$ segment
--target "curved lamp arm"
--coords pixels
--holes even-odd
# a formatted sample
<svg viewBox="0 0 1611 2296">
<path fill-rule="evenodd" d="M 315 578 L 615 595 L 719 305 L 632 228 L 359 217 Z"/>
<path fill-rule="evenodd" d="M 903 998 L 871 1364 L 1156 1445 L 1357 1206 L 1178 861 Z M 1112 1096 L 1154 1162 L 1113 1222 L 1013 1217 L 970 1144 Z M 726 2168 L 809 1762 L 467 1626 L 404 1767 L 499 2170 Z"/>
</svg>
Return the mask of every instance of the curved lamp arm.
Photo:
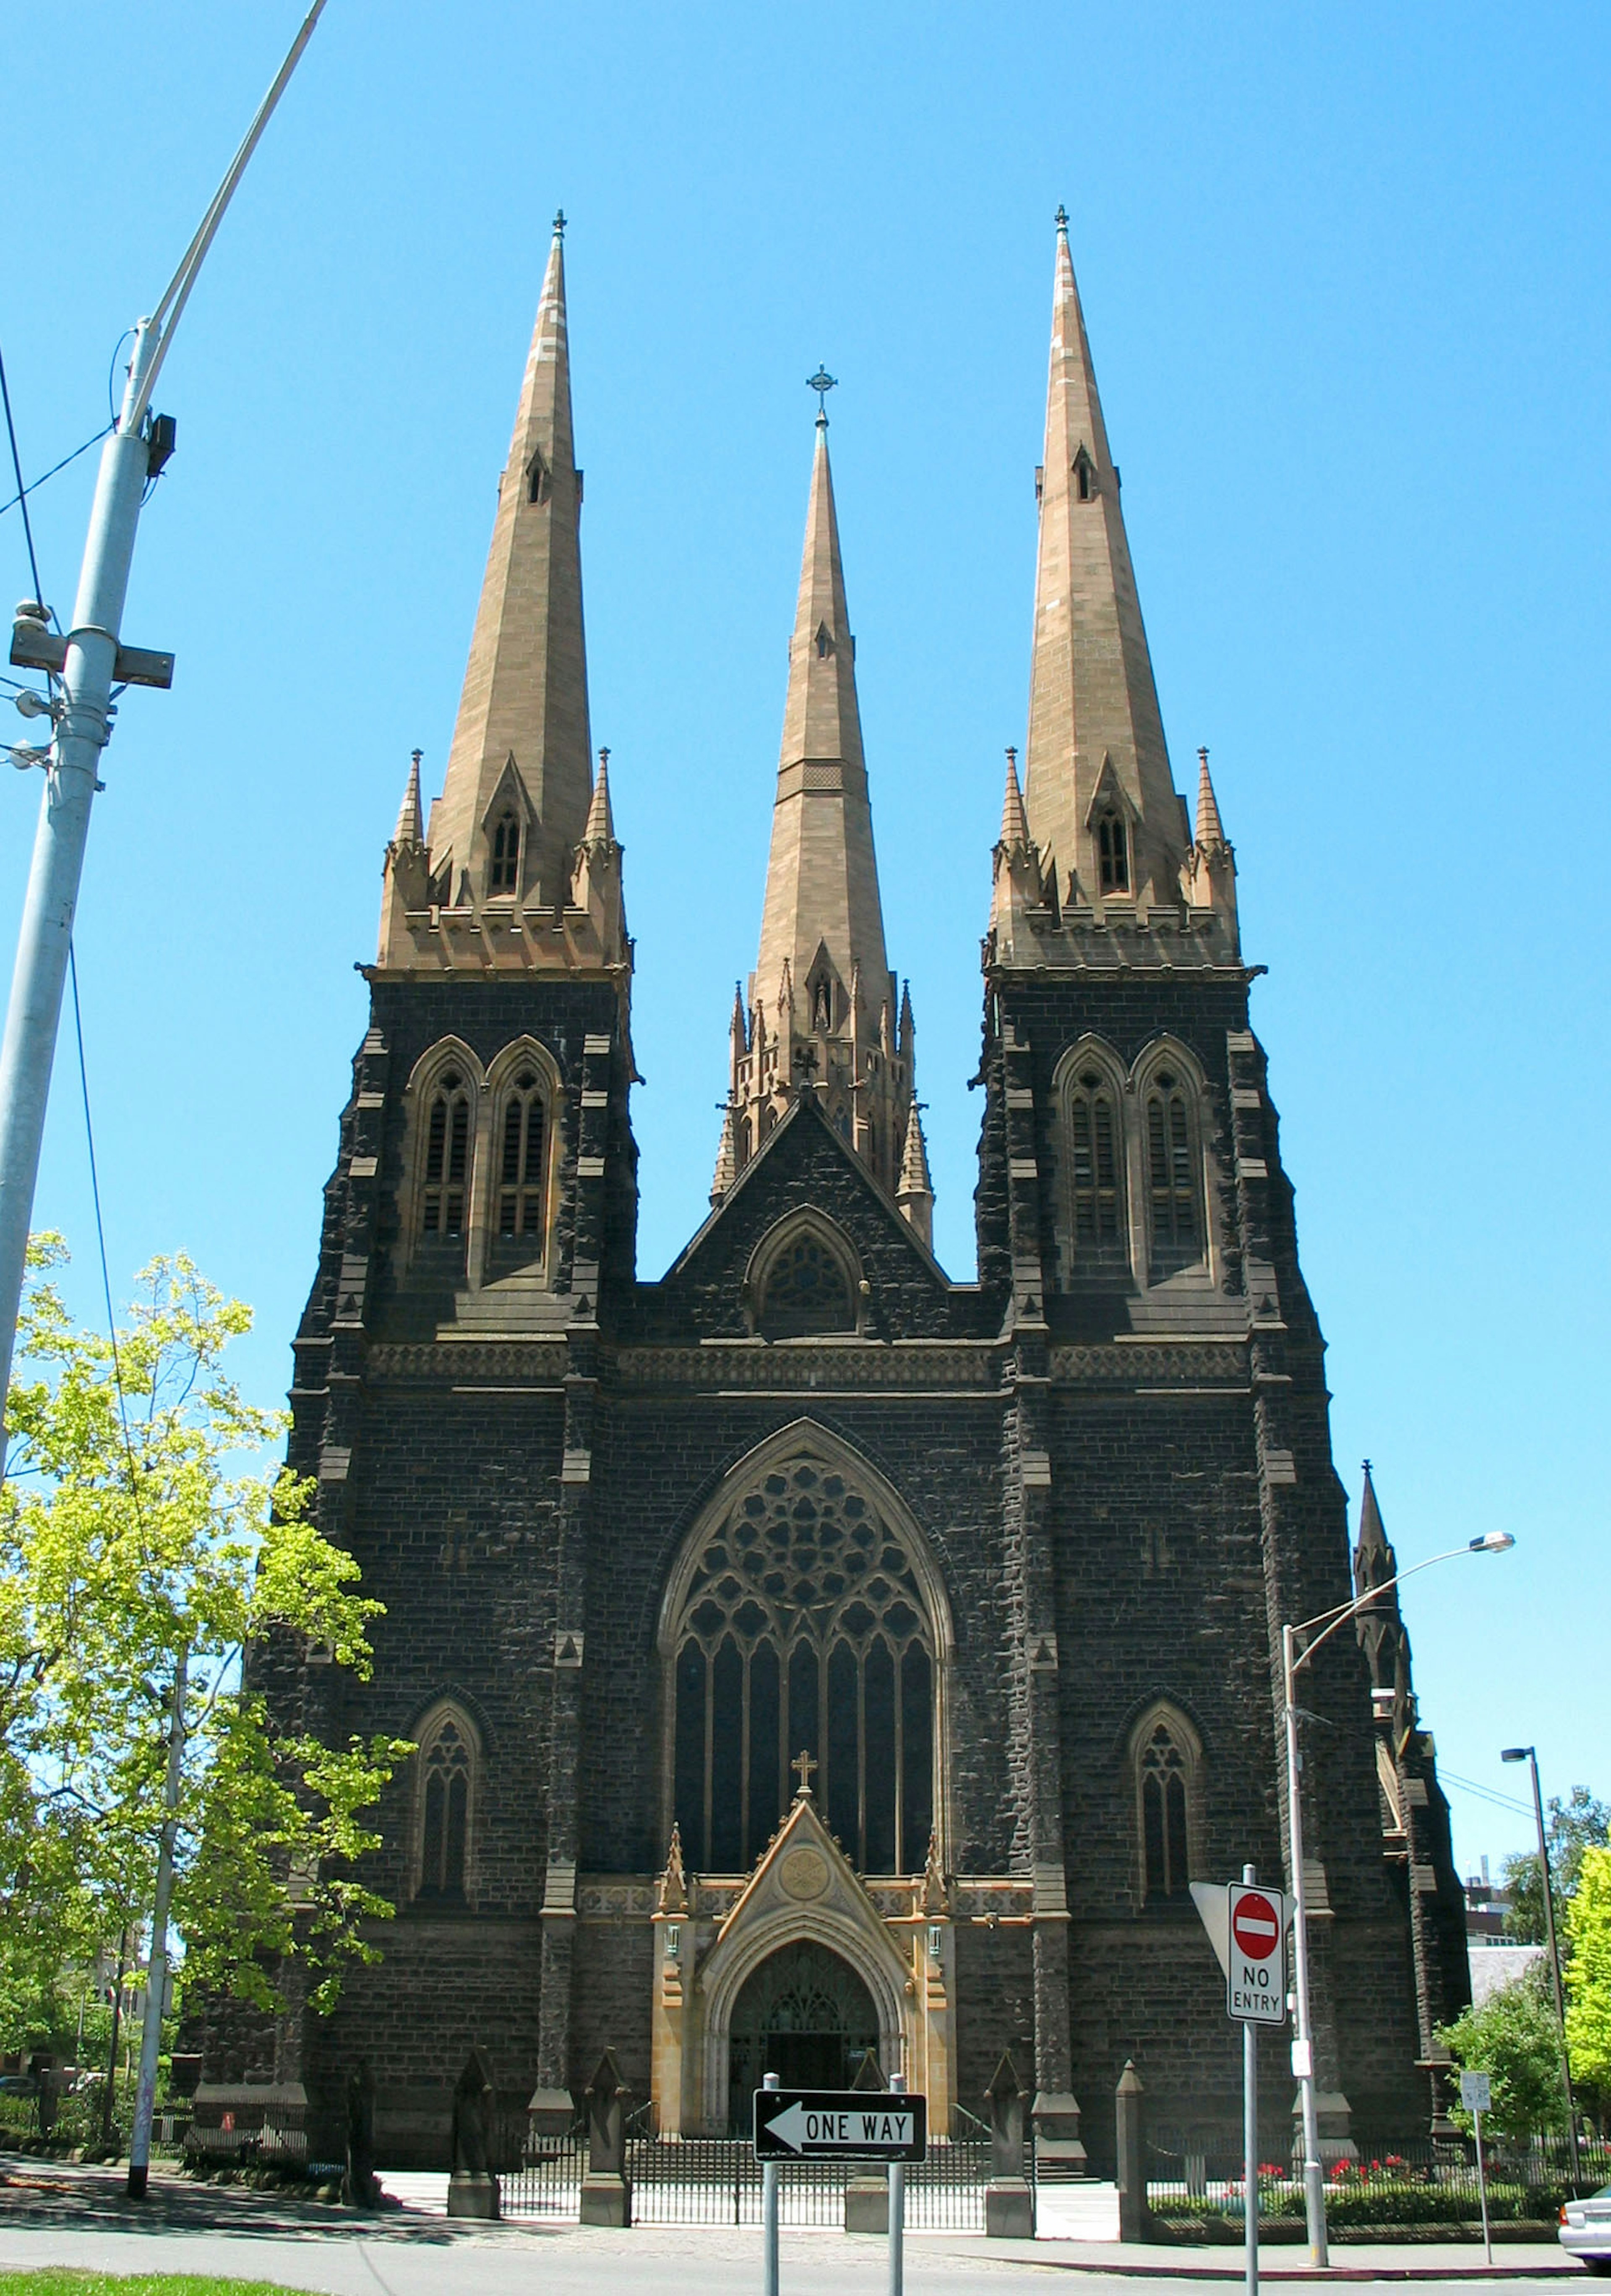
<svg viewBox="0 0 1611 2296">
<path fill-rule="evenodd" d="M 1294 1640 L 1317 1627 L 1323 1629 L 1294 1655 L 1291 1669 L 1294 1676 L 1326 1640 L 1349 1620 L 1409 1577 L 1435 1564 L 1469 1554 L 1501 1553 L 1514 1547 L 1514 1535 L 1503 1531 L 1488 1533 L 1404 1569 L 1348 1602 L 1290 1628 Z"/>
</svg>

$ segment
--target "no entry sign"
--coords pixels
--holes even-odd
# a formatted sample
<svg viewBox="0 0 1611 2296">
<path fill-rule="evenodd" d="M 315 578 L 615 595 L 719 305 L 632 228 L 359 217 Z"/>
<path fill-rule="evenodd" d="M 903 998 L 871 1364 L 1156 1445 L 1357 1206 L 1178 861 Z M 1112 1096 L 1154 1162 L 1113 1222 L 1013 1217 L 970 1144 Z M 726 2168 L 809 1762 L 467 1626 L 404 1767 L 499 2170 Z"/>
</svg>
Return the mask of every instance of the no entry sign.
<svg viewBox="0 0 1611 2296">
<path fill-rule="evenodd" d="M 1227 2010 L 1230 2017 L 1239 2021 L 1280 2025 L 1286 2016 L 1285 1939 L 1288 1914 L 1283 1893 L 1244 1884 L 1230 1884 L 1228 1890 Z"/>
</svg>

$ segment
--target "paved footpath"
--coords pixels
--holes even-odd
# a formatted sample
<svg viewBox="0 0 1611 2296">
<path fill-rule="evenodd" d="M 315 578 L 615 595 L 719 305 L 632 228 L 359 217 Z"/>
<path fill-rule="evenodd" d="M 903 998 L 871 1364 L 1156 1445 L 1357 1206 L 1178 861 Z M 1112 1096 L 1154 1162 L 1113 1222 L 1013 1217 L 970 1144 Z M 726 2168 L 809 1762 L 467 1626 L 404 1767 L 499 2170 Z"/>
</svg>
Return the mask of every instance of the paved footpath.
<svg viewBox="0 0 1611 2296">
<path fill-rule="evenodd" d="M 450 2224 L 426 2196 L 371 2218 L 234 2187 L 200 2187 L 158 2171 L 145 2204 L 123 2200 L 119 2172 L 0 2156 L 0 2296 L 10 2271 L 64 2264 L 115 2274 L 160 2271 L 216 2274 L 339 2296 L 597 2296 L 601 2284 L 616 2296 L 642 2289 L 647 2296 L 759 2296 L 761 2237 L 756 2230 L 642 2227 L 626 2233 L 514 2223 L 494 2226 Z M 966 2296 L 1046 2290 L 1067 2274 L 1092 2294 L 1202 2296 L 1204 2281 L 1240 2281 L 1239 2252 L 1080 2242 L 991 2243 L 959 2235 L 920 2234 L 907 2241 L 906 2280 L 912 2296 Z M 1484 2270 L 1480 2248 L 1335 2248 L 1332 2280 L 1451 2286 L 1479 2280 L 1484 2296 L 1538 2296 L 1541 2280 L 1587 2276 L 1552 2245 L 1499 2248 L 1492 2276 Z M 783 2296 L 871 2295 L 888 2285 L 886 2243 L 833 2232 L 783 2234 L 780 2273 Z M 1278 2285 L 1321 2277 L 1306 2270 L 1301 2250 L 1271 2249 L 1264 2276 Z"/>
</svg>

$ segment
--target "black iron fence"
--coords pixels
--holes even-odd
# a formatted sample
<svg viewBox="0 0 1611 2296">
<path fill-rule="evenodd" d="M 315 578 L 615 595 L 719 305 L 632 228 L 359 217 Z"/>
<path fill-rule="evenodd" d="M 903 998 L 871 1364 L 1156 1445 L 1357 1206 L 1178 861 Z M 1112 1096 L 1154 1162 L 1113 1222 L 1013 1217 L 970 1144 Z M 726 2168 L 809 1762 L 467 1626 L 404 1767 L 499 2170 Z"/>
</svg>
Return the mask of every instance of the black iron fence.
<svg viewBox="0 0 1611 2296">
<path fill-rule="evenodd" d="M 733 2137 L 663 2138 L 654 2134 L 642 2107 L 628 2123 L 626 2153 L 634 2221 L 639 2225 L 758 2226 L 762 2219 L 763 2173 L 748 2139 Z M 928 2159 L 906 2169 L 905 2221 L 913 2231 L 983 2231 L 991 2161 L 989 2136 L 982 2123 L 959 2113 L 959 2134 L 949 2142 L 931 2140 Z M 503 2210 L 505 2215 L 576 2219 L 588 2152 L 585 2120 L 580 2116 L 562 2136 L 536 2136 L 518 2119 L 503 2123 L 500 2150 Z M 882 2171 L 855 2164 L 813 2161 L 785 2164 L 780 2169 L 780 2222 L 793 2228 L 844 2226 L 846 2185 L 859 2177 L 882 2181 Z"/>
</svg>

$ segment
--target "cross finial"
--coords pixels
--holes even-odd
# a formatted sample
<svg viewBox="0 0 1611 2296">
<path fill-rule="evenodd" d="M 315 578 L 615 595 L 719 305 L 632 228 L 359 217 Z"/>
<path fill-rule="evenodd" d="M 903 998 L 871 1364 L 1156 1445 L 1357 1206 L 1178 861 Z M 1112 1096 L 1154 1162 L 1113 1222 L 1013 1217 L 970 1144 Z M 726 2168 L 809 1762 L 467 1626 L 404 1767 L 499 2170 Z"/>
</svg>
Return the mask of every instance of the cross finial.
<svg viewBox="0 0 1611 2296">
<path fill-rule="evenodd" d="M 820 1765 L 810 1754 L 807 1749 L 803 1749 L 789 1766 L 797 1775 L 800 1781 L 797 1799 L 812 1797 L 810 1780 L 812 1775 Z"/>
<path fill-rule="evenodd" d="M 1065 207 L 1060 203 L 1054 219 L 1059 231 L 1067 234 L 1068 217 Z"/>
<path fill-rule="evenodd" d="M 598 752 L 599 760 L 601 767 L 607 767 L 609 758 L 611 750 L 606 746 L 601 746 Z"/>
<path fill-rule="evenodd" d="M 555 236 L 562 239 L 566 226 L 567 219 L 561 208 L 556 213 L 553 222 L 553 232 Z"/>
<path fill-rule="evenodd" d="M 412 762 L 416 769 L 421 765 L 423 751 L 416 747 L 411 753 Z"/>
<path fill-rule="evenodd" d="M 1018 751 L 1015 746 L 1008 745 L 1005 754 L 1010 768 L 1016 770 Z"/>
<path fill-rule="evenodd" d="M 825 400 L 827 392 L 837 386 L 837 380 L 829 374 L 824 365 L 820 364 L 818 371 L 807 380 L 807 387 L 816 391 L 819 398 L 818 422 L 826 427 Z"/>
</svg>

